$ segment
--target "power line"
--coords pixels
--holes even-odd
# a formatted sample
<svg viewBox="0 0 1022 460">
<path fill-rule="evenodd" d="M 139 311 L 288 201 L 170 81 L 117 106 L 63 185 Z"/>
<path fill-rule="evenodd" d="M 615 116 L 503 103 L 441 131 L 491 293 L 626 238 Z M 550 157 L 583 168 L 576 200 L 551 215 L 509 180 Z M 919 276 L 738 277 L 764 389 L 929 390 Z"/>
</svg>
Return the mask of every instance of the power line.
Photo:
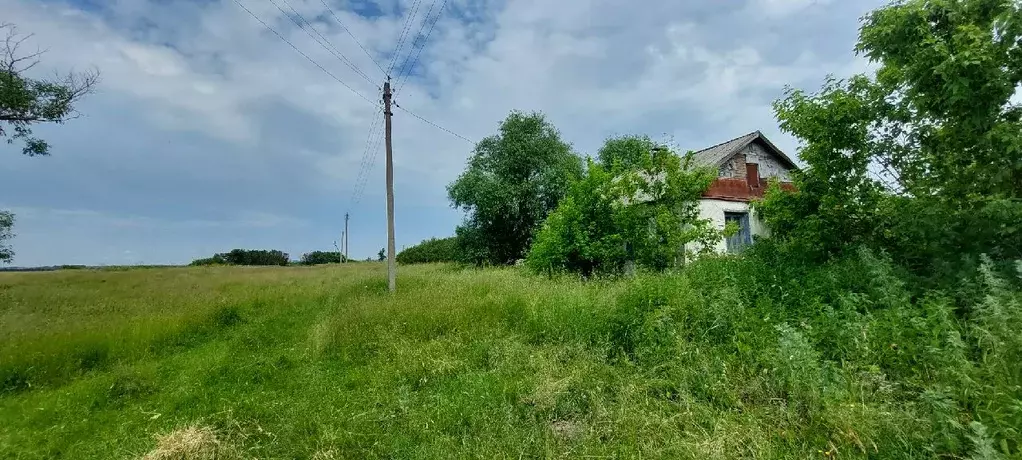
<svg viewBox="0 0 1022 460">
<path fill-rule="evenodd" d="M 360 198 L 360 196 L 369 172 L 369 156 L 372 148 L 374 148 L 374 141 L 378 141 L 379 127 L 381 119 L 374 116 L 374 120 L 370 127 L 362 157 L 358 174 L 355 180 L 355 186 L 352 191 L 352 196 L 350 202 L 351 205 L 356 204 Z M 382 111 L 377 111 L 376 115 L 380 115 Z"/>
<path fill-rule="evenodd" d="M 357 203 L 362 200 L 362 196 L 366 191 L 366 185 L 369 185 L 369 173 L 372 173 L 374 167 L 376 167 L 376 156 L 380 150 L 380 146 L 383 142 L 384 135 L 383 130 L 379 130 L 375 142 L 370 150 L 369 159 L 369 165 L 366 169 L 366 174 L 362 178 L 362 185 L 359 189 L 359 195 L 355 201 Z"/>
<path fill-rule="evenodd" d="M 411 67 L 407 67 L 408 62 L 406 58 L 407 73 L 404 76 L 404 80 L 398 82 L 398 87 L 395 91 L 395 94 L 399 92 L 407 81 L 409 76 L 415 65 L 416 65 L 420 55 L 425 47 L 432 32 L 444 10 L 448 0 L 444 0 L 427 33 L 418 49 L 414 58 L 411 63 Z M 399 72 L 398 78 L 401 79 L 401 72 Z M 427 13 L 427 21 L 428 19 L 428 11 Z M 422 29 L 420 26 L 420 34 Z M 423 26 L 426 25 L 424 21 Z"/>
<path fill-rule="evenodd" d="M 329 5 L 326 0 L 321 0 L 321 1 L 328 11 L 338 24 L 355 42 L 362 50 L 381 71 L 385 77 L 387 73 L 379 63 L 372 55 L 360 42 L 349 29 L 345 27 L 334 11 Z"/>
<path fill-rule="evenodd" d="M 358 172 L 354 181 L 356 185 L 361 181 L 368 161 L 369 148 L 370 148 L 373 139 L 376 132 L 377 126 L 379 119 L 376 117 L 382 113 L 379 109 L 374 115 L 373 121 L 370 126 L 361 158 Z M 352 192 L 352 202 L 354 201 L 355 189 L 353 189 Z"/>
<path fill-rule="evenodd" d="M 414 0 L 413 4 L 407 17 L 401 34 L 400 34 L 396 48 L 389 67 L 388 68 L 387 74 L 389 76 L 395 65 L 403 47 L 404 42 L 420 3 L 420 0 Z"/>
<path fill-rule="evenodd" d="M 398 81 L 401 77 L 410 59 L 412 54 L 415 50 L 415 44 L 417 39 L 422 33 L 430 18 L 430 14 L 435 6 L 437 0 L 433 0 L 431 3 L 429 8 L 425 14 L 423 19 L 420 24 L 419 30 L 414 35 L 410 35 L 411 44 L 411 48 L 407 56 L 405 56 L 404 60 L 398 70 L 398 74 L 394 76 Z"/>
<path fill-rule="evenodd" d="M 297 26 L 321 46 L 350 68 L 357 74 L 365 79 L 371 84 L 376 85 L 371 79 L 355 65 L 349 60 L 318 31 L 313 27 L 311 23 L 307 20 L 286 0 L 281 0 L 301 21 L 297 20 L 291 16 L 273 0 L 269 0 L 283 15 L 287 17 Z M 308 24 L 308 28 L 302 25 L 302 22 Z"/>
<path fill-rule="evenodd" d="M 382 128 L 376 134 L 375 138 L 371 146 L 367 151 L 369 154 L 369 160 L 366 166 L 365 172 L 356 184 L 352 198 L 352 205 L 359 203 L 363 195 L 369 179 L 371 171 L 374 168 L 377 155 L 384 137 L 385 137 Z"/>
<path fill-rule="evenodd" d="M 299 49 L 295 45 L 257 16 L 250 10 L 246 7 L 238 0 L 233 1 L 259 22 L 266 28 L 283 41 L 289 45 L 297 52 L 339 83 L 366 101 L 375 106 L 379 106 L 379 104 L 366 97 L 344 82 L 321 65 Z"/>
<path fill-rule="evenodd" d="M 426 119 L 406 109 L 399 105 L 393 104 L 407 113 L 420 120 L 432 126 L 448 133 L 463 140 L 472 144 L 475 144 L 475 142 L 463 136 L 452 131 Z"/>
</svg>

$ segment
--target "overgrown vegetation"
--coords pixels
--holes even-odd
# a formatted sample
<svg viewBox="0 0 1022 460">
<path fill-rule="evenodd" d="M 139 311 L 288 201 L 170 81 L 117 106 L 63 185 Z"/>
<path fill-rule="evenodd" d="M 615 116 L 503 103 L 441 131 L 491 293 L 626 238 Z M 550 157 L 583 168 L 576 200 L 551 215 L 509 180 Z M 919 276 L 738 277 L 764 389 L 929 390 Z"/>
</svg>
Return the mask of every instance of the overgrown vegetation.
<svg viewBox="0 0 1022 460">
<path fill-rule="evenodd" d="M 195 260 L 189 264 L 193 266 L 216 265 L 274 265 L 285 266 L 289 264 L 289 258 L 288 254 L 278 250 L 256 250 L 234 249 L 229 252 L 215 254 L 209 258 Z"/>
<path fill-rule="evenodd" d="M 118 451 L 133 457 L 168 449 L 165 441 L 194 426 L 209 427 L 201 438 L 218 440 L 217 451 L 243 453 L 245 458 L 307 458 L 330 451 L 337 458 L 383 458 L 595 456 L 701 458 L 807 458 L 826 452 L 845 458 L 1011 457 L 1020 451 L 1019 419 L 1022 300 L 1017 272 L 1011 280 L 984 269 L 974 278 L 982 293 L 964 317 L 950 298 L 937 292 L 915 297 L 888 259 L 863 250 L 815 267 L 795 262 L 767 242 L 738 257 L 707 257 L 688 265 L 684 271 L 609 282 L 549 281 L 516 269 L 459 270 L 448 266 L 422 265 L 403 268 L 400 292 L 388 295 L 382 264 L 359 264 L 298 268 L 200 267 L 117 272 L 86 270 L 0 274 L 0 335 L 0 456 L 24 458 L 99 458 Z"/>
<path fill-rule="evenodd" d="M 463 248 L 465 259 L 476 264 L 509 265 L 524 257 L 531 243 L 534 232 L 567 192 L 569 185 L 581 175 L 581 159 L 571 151 L 571 146 L 561 140 L 559 132 L 542 114 L 513 112 L 500 124 L 499 132 L 478 142 L 464 172 L 447 188 L 453 206 L 464 210 L 467 214 L 464 223 L 456 228 L 456 234 Z"/>
<path fill-rule="evenodd" d="M 714 228 L 709 221 L 699 218 L 697 201 L 716 175 L 713 171 L 690 167 L 688 159 L 684 160 L 666 146 L 657 144 L 645 137 L 623 137 L 609 140 L 598 154 L 600 164 L 589 160 L 582 178 L 573 183 L 567 195 L 547 218 L 533 242 L 527 261 L 530 267 L 539 272 L 550 270 L 578 272 L 587 277 L 594 274 L 620 274 L 628 261 L 634 261 L 638 266 L 658 270 L 680 265 L 686 257 L 686 247 L 706 249 L 722 236 L 722 232 Z"/>
<path fill-rule="evenodd" d="M 331 252 L 327 251 L 314 251 L 312 252 L 303 254 L 298 263 L 302 265 L 316 265 L 334 263 L 341 263 L 346 261 L 339 251 L 335 251 Z"/>
<path fill-rule="evenodd" d="M 736 256 L 707 255 L 666 273 L 686 243 L 710 242 L 720 230 L 701 228 L 690 203 L 713 175 L 691 169 L 674 153 L 640 137 L 612 138 L 583 171 L 543 117 L 513 113 L 495 136 L 479 143 L 466 171 L 450 189 L 452 200 L 470 213 L 457 238 L 472 263 L 509 264 L 530 248 L 529 265 L 585 274 L 617 273 L 628 256 L 650 269 L 632 278 L 542 276 L 508 267 L 473 270 L 443 263 L 402 268 L 401 290 L 387 294 L 382 263 L 253 270 L 236 267 L 0 274 L 0 456 L 24 458 L 93 458 L 118 453 L 134 457 L 391 458 L 623 457 L 628 458 L 1022 458 L 1022 262 L 1020 230 L 1022 111 L 1008 100 L 1022 80 L 1022 16 L 1018 2 L 991 0 L 904 0 L 866 17 L 858 49 L 879 63 L 878 76 L 829 81 L 817 94 L 791 90 L 775 107 L 783 128 L 803 141 L 794 193 L 774 187 L 758 206 L 774 233 Z M 430 240 L 404 257 L 425 261 L 449 249 L 450 240 Z"/>
<path fill-rule="evenodd" d="M 772 192 L 760 207 L 775 236 L 814 263 L 863 247 L 886 252 L 921 283 L 931 287 L 952 285 L 976 270 L 984 253 L 1000 266 L 1022 257 L 1022 106 L 1010 101 L 1022 82 L 1022 6 L 1017 2 L 997 0 L 900 1 L 866 16 L 856 50 L 880 65 L 875 76 L 859 75 L 846 80 L 829 80 L 820 91 L 811 94 L 792 89 L 774 106 L 783 128 L 804 142 L 798 156 L 809 166 L 793 176 L 798 193 Z"/>
<path fill-rule="evenodd" d="M 456 237 L 449 237 L 445 238 L 430 238 L 403 250 L 396 255 L 396 261 L 401 264 L 412 264 L 446 262 L 458 262 L 463 260 L 462 255 L 463 250 L 460 246 Z"/>
</svg>

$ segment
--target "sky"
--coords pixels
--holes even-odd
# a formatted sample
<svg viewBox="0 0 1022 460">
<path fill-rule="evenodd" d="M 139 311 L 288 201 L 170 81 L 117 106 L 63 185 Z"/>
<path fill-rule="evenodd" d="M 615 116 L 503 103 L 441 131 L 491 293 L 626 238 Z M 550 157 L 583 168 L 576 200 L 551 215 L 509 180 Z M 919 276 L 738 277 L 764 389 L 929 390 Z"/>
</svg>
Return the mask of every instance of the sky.
<svg viewBox="0 0 1022 460">
<path fill-rule="evenodd" d="M 398 105 L 466 139 L 457 137 L 399 110 L 393 111 L 396 242 L 399 249 L 427 238 L 451 236 L 463 213 L 450 207 L 445 187 L 461 173 L 476 141 L 493 133 L 511 110 L 542 111 L 580 155 L 592 155 L 610 135 L 640 134 L 671 141 L 684 150 L 697 150 L 758 129 L 789 155 L 796 156 L 798 141 L 781 132 L 770 107 L 788 85 L 813 91 L 829 73 L 841 78 L 868 70 L 870 64 L 853 53 L 860 17 L 884 3 L 880 0 L 645 0 L 640 3 L 613 0 L 215 0 L 0 0 L 5 20 L 34 35 L 25 46 L 46 51 L 31 77 L 97 68 L 102 75 L 98 89 L 77 107 L 82 116 L 65 124 L 35 127 L 35 134 L 51 144 L 50 157 L 24 157 L 19 144 L 0 144 L 0 208 L 16 213 L 13 265 L 89 264 L 179 264 L 235 248 L 281 249 L 295 259 L 312 250 L 334 250 L 349 212 L 349 248 L 352 259 L 373 256 L 386 245 L 386 208 L 383 146 L 369 140 L 386 68 L 392 67 Z M 291 47 L 241 7 L 238 2 L 295 46 Z M 401 50 L 396 52 L 407 18 L 414 12 Z M 442 11 L 426 41 L 432 18 Z"/>
</svg>

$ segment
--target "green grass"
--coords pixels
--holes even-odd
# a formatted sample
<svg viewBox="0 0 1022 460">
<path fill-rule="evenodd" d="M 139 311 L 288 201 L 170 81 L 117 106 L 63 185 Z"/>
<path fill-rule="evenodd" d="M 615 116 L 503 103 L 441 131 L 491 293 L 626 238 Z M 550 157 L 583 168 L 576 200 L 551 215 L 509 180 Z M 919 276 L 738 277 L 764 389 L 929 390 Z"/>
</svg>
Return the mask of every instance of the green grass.
<svg viewBox="0 0 1022 460">
<path fill-rule="evenodd" d="M 887 377 L 894 370 L 834 361 L 814 336 L 799 328 L 776 327 L 765 311 L 728 283 L 699 283 L 726 262 L 713 263 L 687 274 L 607 282 L 545 280 L 514 269 L 466 270 L 444 265 L 401 267 L 398 294 L 388 295 L 383 264 L 273 268 L 207 267 L 109 271 L 84 270 L 0 275 L 0 458 L 139 458 L 158 447 L 158 437 L 196 426 L 216 437 L 219 447 L 181 458 L 531 458 L 543 457 L 786 458 L 821 457 L 929 458 L 939 428 L 920 401 Z M 161 447 L 182 441 L 164 437 Z"/>
</svg>

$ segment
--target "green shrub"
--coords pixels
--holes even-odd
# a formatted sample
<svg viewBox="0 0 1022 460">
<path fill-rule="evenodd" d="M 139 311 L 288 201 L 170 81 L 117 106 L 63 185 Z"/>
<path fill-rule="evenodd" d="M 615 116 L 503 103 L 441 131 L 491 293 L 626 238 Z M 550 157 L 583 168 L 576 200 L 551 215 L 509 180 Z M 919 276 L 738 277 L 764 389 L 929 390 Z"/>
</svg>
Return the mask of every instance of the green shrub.
<svg viewBox="0 0 1022 460">
<path fill-rule="evenodd" d="M 448 237 L 446 238 L 430 238 L 403 250 L 396 255 L 396 261 L 401 264 L 411 264 L 445 262 L 454 262 L 462 260 L 461 253 L 461 249 L 457 237 Z"/>
<path fill-rule="evenodd" d="M 565 271 L 579 273 L 585 276 L 620 273 L 628 260 L 633 260 L 638 266 L 659 271 L 684 263 L 686 244 L 705 252 L 723 235 L 708 220 L 699 218 L 698 199 L 716 176 L 707 168 L 688 168 L 688 160 L 681 158 L 665 146 L 659 145 L 644 137 L 624 137 L 609 140 L 599 154 L 600 164 L 590 160 L 582 177 L 571 185 L 567 195 L 545 221 L 536 236 L 527 257 L 527 263 L 534 271 Z"/>
<path fill-rule="evenodd" d="M 315 251 L 303 254 L 299 262 L 300 265 L 315 265 L 335 263 L 339 263 L 344 260 L 342 255 L 336 251 L 332 252 L 324 251 Z"/>
</svg>

